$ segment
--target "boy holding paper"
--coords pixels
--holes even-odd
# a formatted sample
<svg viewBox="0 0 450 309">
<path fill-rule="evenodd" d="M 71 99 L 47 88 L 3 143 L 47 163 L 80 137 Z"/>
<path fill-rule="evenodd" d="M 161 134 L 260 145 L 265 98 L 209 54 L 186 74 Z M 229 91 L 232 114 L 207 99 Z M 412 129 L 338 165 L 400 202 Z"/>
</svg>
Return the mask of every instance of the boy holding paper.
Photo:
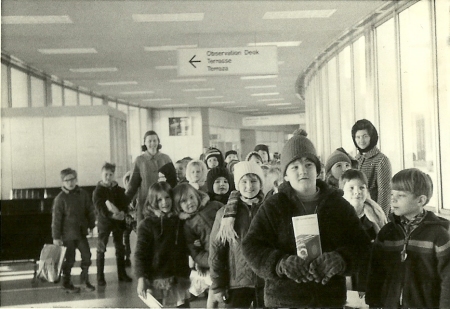
<svg viewBox="0 0 450 309">
<path fill-rule="evenodd" d="M 105 163 L 102 169 L 102 180 L 99 181 L 93 193 L 93 200 L 97 214 L 98 228 L 97 259 L 97 282 L 98 286 L 105 286 L 106 284 L 104 273 L 105 254 L 109 236 L 112 231 L 115 248 L 118 276 L 119 281 L 131 282 L 132 280 L 127 274 L 125 268 L 125 248 L 123 242 L 123 235 L 125 228 L 125 214 L 128 204 L 124 189 L 114 180 L 115 165 L 110 163 Z"/>
<path fill-rule="evenodd" d="M 358 265 L 358 257 L 368 250 L 370 243 L 352 206 L 343 198 L 341 193 L 317 178 L 321 165 L 314 146 L 307 137 L 296 134 L 288 141 L 281 152 L 281 168 L 285 181 L 279 188 L 279 192 L 266 200 L 252 221 L 249 230 L 242 243 L 244 256 L 256 274 L 265 279 L 264 301 L 266 307 L 343 307 L 346 302 L 346 284 L 345 275 L 351 272 Z M 297 255 L 296 241 L 293 226 L 293 216 L 317 215 L 322 254 L 315 258 L 308 257 L 304 259 Z"/>
</svg>

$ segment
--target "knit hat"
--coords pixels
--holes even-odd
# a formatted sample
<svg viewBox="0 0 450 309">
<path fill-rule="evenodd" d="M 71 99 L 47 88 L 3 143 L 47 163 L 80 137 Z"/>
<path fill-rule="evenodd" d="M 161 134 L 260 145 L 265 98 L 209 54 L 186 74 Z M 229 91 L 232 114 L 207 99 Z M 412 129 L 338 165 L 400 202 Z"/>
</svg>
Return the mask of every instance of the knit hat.
<svg viewBox="0 0 450 309">
<path fill-rule="evenodd" d="M 237 151 L 233 150 L 230 150 L 226 152 L 224 158 L 225 156 L 225 160 L 228 156 L 228 155 L 235 154 L 237 157 L 237 154 L 238 156 Z"/>
<path fill-rule="evenodd" d="M 235 174 L 234 173 L 233 170 L 235 165 L 241 161 L 238 160 L 233 160 L 229 162 L 226 167 L 231 175 Z"/>
<path fill-rule="evenodd" d="M 325 167 L 325 173 L 327 173 L 330 171 L 334 164 L 338 163 L 339 162 L 346 162 L 350 164 L 351 164 L 351 161 L 349 157 L 344 153 L 338 150 L 335 150 L 329 157 L 326 162 Z"/>
<path fill-rule="evenodd" d="M 210 147 L 206 152 L 205 154 L 204 161 L 208 168 L 209 168 L 207 161 L 210 157 L 216 157 L 219 163 L 219 166 L 222 167 L 224 166 L 224 159 L 222 154 L 220 150 L 216 148 Z"/>
<path fill-rule="evenodd" d="M 206 184 L 207 182 L 207 189 L 209 193 L 214 193 L 213 186 L 216 179 L 220 177 L 223 177 L 228 180 L 229 185 L 230 187 L 228 193 L 229 191 L 230 193 L 233 188 L 232 178 L 230 174 L 227 169 L 228 168 L 222 167 L 214 167 L 208 172 L 207 177 Z"/>
<path fill-rule="evenodd" d="M 257 157 L 261 162 L 262 164 L 263 160 L 262 158 L 257 151 L 250 151 L 252 152 L 248 153 L 245 159 L 245 161 L 249 161 L 249 159 L 253 156 Z"/>
<path fill-rule="evenodd" d="M 260 151 L 265 151 L 267 153 L 268 157 L 268 161 L 270 161 L 270 154 L 268 146 L 263 144 L 259 144 L 255 146 L 254 151 L 258 152 L 258 151 L 262 150 Z"/>
<path fill-rule="evenodd" d="M 244 175 L 252 173 L 258 176 L 260 180 L 261 184 L 261 188 L 263 187 L 264 183 L 264 174 L 260 166 L 256 163 L 252 161 L 242 161 L 234 165 L 234 182 L 236 186 L 238 186 L 241 179 Z"/>
<path fill-rule="evenodd" d="M 310 159 L 316 166 L 317 173 L 320 174 L 321 168 L 321 164 L 319 159 L 317 156 L 315 148 L 312 142 L 308 138 L 303 135 L 296 134 L 288 140 L 286 144 L 285 144 L 281 153 L 281 169 L 283 173 L 283 176 L 286 175 L 286 170 L 289 164 L 294 161 L 303 157 Z"/>
<path fill-rule="evenodd" d="M 167 183 L 173 188 L 177 185 L 177 181 L 176 170 L 173 163 L 171 161 L 160 168 L 158 171 L 159 172 L 163 174 L 164 174 Z"/>
</svg>

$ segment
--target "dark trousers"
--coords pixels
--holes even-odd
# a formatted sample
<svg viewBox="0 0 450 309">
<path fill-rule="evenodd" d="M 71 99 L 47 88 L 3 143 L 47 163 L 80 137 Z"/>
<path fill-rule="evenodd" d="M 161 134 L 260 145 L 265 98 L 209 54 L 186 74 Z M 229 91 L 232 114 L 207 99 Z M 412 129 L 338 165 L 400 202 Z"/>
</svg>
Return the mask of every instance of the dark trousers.
<svg viewBox="0 0 450 309">
<path fill-rule="evenodd" d="M 62 268 L 63 276 L 69 278 L 71 273 L 71 269 L 75 262 L 75 250 L 78 249 L 81 255 L 81 266 L 80 264 L 82 270 L 87 271 L 87 270 L 91 264 L 91 254 L 89 244 L 87 239 L 84 235 L 80 239 L 76 240 L 68 240 L 63 242 L 63 244 L 66 248 L 65 260 L 63 263 Z"/>
<path fill-rule="evenodd" d="M 114 223 L 98 225 L 98 233 L 97 252 L 102 253 L 106 252 L 106 249 L 111 231 L 113 235 L 113 240 L 115 248 L 115 252 L 116 258 L 123 260 L 125 253 L 125 247 L 123 241 L 124 225 Z"/>
</svg>

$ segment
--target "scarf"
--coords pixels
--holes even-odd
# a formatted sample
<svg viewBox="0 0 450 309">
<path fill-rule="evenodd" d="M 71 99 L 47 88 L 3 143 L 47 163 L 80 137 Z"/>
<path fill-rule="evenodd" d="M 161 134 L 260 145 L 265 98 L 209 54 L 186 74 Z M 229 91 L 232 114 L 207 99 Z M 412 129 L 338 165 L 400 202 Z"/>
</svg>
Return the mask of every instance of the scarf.
<svg viewBox="0 0 450 309">
<path fill-rule="evenodd" d="M 422 222 L 426 215 L 427 211 L 423 209 L 422 213 L 420 213 L 410 220 L 403 216 L 401 216 L 400 221 L 400 223 L 405 232 L 407 236 L 408 237 L 419 225 Z"/>
</svg>

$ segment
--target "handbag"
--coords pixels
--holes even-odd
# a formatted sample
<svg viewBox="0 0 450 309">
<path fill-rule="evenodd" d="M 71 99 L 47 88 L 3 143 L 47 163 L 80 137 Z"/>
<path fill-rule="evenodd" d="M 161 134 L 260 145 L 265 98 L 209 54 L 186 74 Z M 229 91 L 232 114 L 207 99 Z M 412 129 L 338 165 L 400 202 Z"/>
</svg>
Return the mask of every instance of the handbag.
<svg viewBox="0 0 450 309">
<path fill-rule="evenodd" d="M 61 273 L 62 263 L 63 263 L 66 251 L 66 246 L 59 246 L 51 244 L 45 244 L 41 251 L 39 263 L 39 268 L 37 274 L 37 278 L 41 279 L 41 280 L 55 283 L 59 281 Z"/>
</svg>

